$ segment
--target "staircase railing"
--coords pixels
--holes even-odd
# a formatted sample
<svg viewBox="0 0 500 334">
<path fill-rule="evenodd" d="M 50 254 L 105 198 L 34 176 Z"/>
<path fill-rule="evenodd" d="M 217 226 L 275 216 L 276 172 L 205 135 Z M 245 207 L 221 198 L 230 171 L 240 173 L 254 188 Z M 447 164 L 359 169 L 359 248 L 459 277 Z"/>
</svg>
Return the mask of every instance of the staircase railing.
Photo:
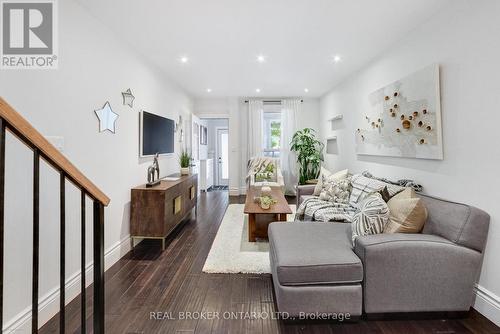
<svg viewBox="0 0 500 334">
<path fill-rule="evenodd" d="M 108 205 L 111 200 L 82 173 L 56 148 L 27 121 L 0 97 L 0 331 L 3 327 L 4 253 L 5 174 L 5 144 L 6 130 L 13 134 L 33 151 L 33 225 L 32 290 L 32 333 L 38 333 L 39 271 L 39 247 L 40 159 L 44 160 L 60 173 L 60 273 L 59 277 L 60 291 L 60 304 L 59 321 L 60 333 L 65 333 L 65 184 L 67 179 L 81 190 L 81 333 L 86 333 L 86 292 L 85 271 L 86 267 L 85 250 L 85 242 L 86 199 L 88 195 L 93 201 L 93 321 L 94 333 L 104 333 L 104 207 Z"/>
</svg>

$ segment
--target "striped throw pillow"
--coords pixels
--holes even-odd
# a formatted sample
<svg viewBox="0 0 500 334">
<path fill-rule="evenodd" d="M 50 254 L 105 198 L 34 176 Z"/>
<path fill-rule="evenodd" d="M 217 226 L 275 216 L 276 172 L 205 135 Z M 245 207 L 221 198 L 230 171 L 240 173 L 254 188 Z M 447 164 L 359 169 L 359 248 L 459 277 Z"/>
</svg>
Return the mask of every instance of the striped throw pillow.
<svg viewBox="0 0 500 334">
<path fill-rule="evenodd" d="M 352 241 L 354 246 L 355 239 L 359 236 L 383 233 L 385 226 L 389 220 L 390 215 L 388 206 L 379 193 L 372 193 L 363 199 L 360 203 L 352 219 Z"/>
<path fill-rule="evenodd" d="M 354 207 L 369 194 L 380 191 L 386 187 L 390 196 L 391 197 L 397 194 L 406 188 L 400 186 L 387 183 L 374 179 L 366 177 L 360 174 L 357 174 L 352 176 L 351 180 L 352 188 L 351 194 L 349 200 L 349 204 Z"/>
</svg>

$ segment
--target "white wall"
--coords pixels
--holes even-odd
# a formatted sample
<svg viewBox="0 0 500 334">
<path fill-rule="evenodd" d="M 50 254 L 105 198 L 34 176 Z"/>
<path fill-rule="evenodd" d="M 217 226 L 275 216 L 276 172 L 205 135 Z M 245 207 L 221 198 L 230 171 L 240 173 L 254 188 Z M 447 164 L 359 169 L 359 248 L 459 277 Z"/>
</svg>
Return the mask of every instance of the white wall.
<svg viewBox="0 0 500 334">
<path fill-rule="evenodd" d="M 117 39 L 114 34 L 72 0 L 59 1 L 59 69 L 51 71 L 12 70 L 0 72 L 0 95 L 37 128 L 44 135 L 65 137 L 64 153 L 73 163 L 111 198 L 111 203 L 105 211 L 105 228 L 106 268 L 128 250 L 130 194 L 130 187 L 146 182 L 146 170 L 151 160 L 138 158 L 138 111 L 142 109 L 177 120 L 179 114 L 184 114 L 184 119 L 188 119 L 193 103 L 183 91 L 159 74 L 159 69 L 150 66 L 137 54 Z M 5 250 L 4 325 L 23 316 L 29 318 L 31 294 L 31 253 L 32 153 L 8 135 L 7 149 Z M 50 304 L 41 310 L 41 321 L 46 320 L 58 307 L 58 284 L 59 242 L 58 175 L 44 165 L 42 169 L 40 218 L 40 299 Z M 78 191 L 68 184 L 67 205 L 67 271 L 66 278 L 78 273 L 80 246 L 79 217 L 80 211 Z M 107 100 L 119 115 L 116 134 L 98 132 L 98 123 L 94 110 L 102 107 Z M 178 172 L 177 156 L 160 158 L 161 175 Z M 122 105 L 121 92 L 130 87 L 136 98 L 133 109 Z M 91 234 L 89 218 L 88 229 L 87 260 L 92 261 Z M 87 216 L 91 217 L 91 204 L 88 200 Z M 73 289 L 67 292 L 69 301 Z M 179 142 L 175 150 L 179 152 Z M 21 320 L 12 326 L 21 324 Z"/>
<path fill-rule="evenodd" d="M 426 192 L 441 197 L 474 205 L 483 209 L 491 215 L 491 223 L 478 295 L 475 308 L 500 325 L 500 312 L 498 295 L 500 295 L 500 268 L 496 257 L 500 250 L 500 210 L 497 193 L 500 186 L 498 171 L 500 160 L 498 145 L 500 141 L 500 82 L 497 77 L 500 72 L 500 46 L 497 33 L 500 29 L 500 2 L 493 0 L 478 1 L 454 1 L 444 10 L 393 46 L 362 70 L 334 89 L 321 99 L 321 132 L 323 138 L 337 134 L 339 155 L 327 155 L 326 165 L 332 169 L 348 168 L 353 172 L 369 170 L 376 175 L 393 178 L 412 178 L 424 185 Z M 364 113 L 369 107 L 367 96 L 371 92 L 432 63 L 439 63 L 441 67 L 441 88 L 444 146 L 444 161 L 438 161 L 355 155 L 355 130 Z M 344 119 L 335 125 L 338 130 L 332 131 L 331 126 L 326 120 L 336 114 L 344 114 Z"/>
<path fill-rule="evenodd" d="M 297 116 L 297 126 L 299 129 L 306 128 L 312 128 L 319 131 L 320 127 L 320 99 L 304 99 L 301 108 L 301 112 Z"/>
<path fill-rule="evenodd" d="M 201 118 L 206 117 L 229 118 L 229 139 L 230 143 L 229 162 L 229 191 L 230 195 L 234 195 L 245 194 L 246 188 L 245 178 L 247 174 L 246 119 L 246 113 L 248 110 L 248 104 L 244 102 L 244 98 L 211 98 L 207 99 L 199 99 L 195 100 L 193 113 Z M 312 98 L 303 100 L 301 111 L 297 116 L 297 123 L 299 128 L 310 127 L 318 130 L 320 126 L 320 106 L 319 99 Z"/>
</svg>

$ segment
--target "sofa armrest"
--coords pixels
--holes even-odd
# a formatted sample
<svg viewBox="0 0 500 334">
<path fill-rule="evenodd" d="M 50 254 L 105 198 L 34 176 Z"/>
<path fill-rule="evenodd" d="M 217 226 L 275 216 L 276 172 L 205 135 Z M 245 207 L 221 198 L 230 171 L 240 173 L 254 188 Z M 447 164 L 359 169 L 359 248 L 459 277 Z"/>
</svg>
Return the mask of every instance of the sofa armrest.
<svg viewBox="0 0 500 334">
<path fill-rule="evenodd" d="M 310 184 L 306 185 L 297 185 L 296 188 L 297 189 L 296 193 L 297 208 L 298 208 L 301 202 L 301 197 L 307 195 L 313 195 L 315 187 L 315 185 L 314 184 L 308 185 Z"/>
<path fill-rule="evenodd" d="M 356 238 L 354 251 L 362 261 L 364 269 L 364 305 L 366 313 L 413 312 L 454 311 L 466 311 L 470 308 L 473 298 L 474 286 L 478 278 L 482 259 L 482 254 L 476 251 L 453 243 L 444 238 L 435 235 L 421 234 L 379 234 Z"/>
</svg>

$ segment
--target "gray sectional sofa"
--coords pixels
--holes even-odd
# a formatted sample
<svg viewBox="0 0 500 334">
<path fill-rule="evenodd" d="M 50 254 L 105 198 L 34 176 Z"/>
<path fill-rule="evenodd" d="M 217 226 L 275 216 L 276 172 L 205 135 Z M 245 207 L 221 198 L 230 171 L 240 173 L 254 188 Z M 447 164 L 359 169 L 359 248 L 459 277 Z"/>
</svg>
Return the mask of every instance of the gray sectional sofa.
<svg viewBox="0 0 500 334">
<path fill-rule="evenodd" d="M 381 234 L 358 237 L 352 249 L 350 224 L 309 222 L 272 223 L 269 227 L 270 258 L 273 282 L 279 311 L 288 313 L 292 316 L 300 316 L 306 313 L 347 314 L 358 316 L 364 313 L 423 312 L 446 311 L 468 311 L 473 300 L 474 288 L 480 272 L 490 219 L 487 213 L 474 207 L 420 194 L 428 210 L 428 219 L 422 232 L 418 234 Z M 297 199 L 299 203 L 312 194 L 314 186 L 299 186 Z"/>
</svg>

